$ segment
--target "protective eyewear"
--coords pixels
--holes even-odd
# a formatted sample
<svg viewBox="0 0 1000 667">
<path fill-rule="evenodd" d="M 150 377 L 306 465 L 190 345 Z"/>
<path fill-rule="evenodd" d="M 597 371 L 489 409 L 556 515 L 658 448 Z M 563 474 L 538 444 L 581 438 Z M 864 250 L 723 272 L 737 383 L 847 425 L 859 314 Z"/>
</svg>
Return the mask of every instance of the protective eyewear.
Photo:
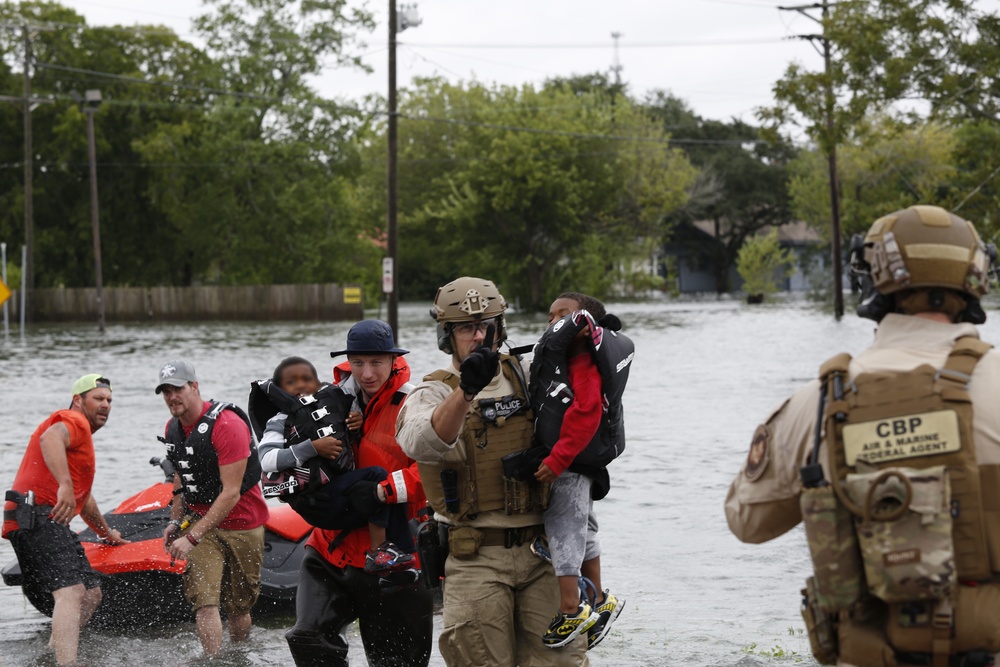
<svg viewBox="0 0 1000 667">
<path fill-rule="evenodd" d="M 497 325 L 497 319 L 496 317 L 476 322 L 466 322 L 454 324 L 452 329 L 455 334 L 467 338 L 472 338 L 477 332 L 485 334 L 490 325 Z"/>
</svg>

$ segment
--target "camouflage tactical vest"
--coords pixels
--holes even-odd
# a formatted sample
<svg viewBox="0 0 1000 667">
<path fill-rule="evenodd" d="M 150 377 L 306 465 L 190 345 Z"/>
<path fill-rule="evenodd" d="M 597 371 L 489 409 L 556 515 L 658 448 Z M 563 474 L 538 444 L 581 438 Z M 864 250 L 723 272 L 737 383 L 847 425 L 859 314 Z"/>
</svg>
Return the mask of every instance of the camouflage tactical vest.
<svg viewBox="0 0 1000 667">
<path fill-rule="evenodd" d="M 516 392 L 510 396 L 474 400 L 460 435 L 458 445 L 466 450 L 464 462 L 448 463 L 418 463 L 421 480 L 429 503 L 434 510 L 454 521 L 473 520 L 479 512 L 505 509 L 505 491 L 501 459 L 508 454 L 527 448 L 531 445 L 533 429 L 533 415 L 529 405 L 525 380 L 516 358 L 501 354 L 501 370 Z M 442 472 L 446 470 L 454 471 L 457 489 L 458 508 L 456 512 L 448 511 L 445 500 L 446 495 L 442 482 Z M 440 381 L 458 389 L 460 377 L 443 369 L 424 377 L 425 381 Z"/>
<path fill-rule="evenodd" d="M 957 341 L 940 371 L 926 364 L 907 372 L 867 372 L 849 380 L 850 355 L 840 354 L 821 366 L 822 425 L 817 424 L 817 443 L 826 442 L 826 482 L 815 479 L 815 465 L 803 468 L 802 515 L 815 570 L 807 588 L 819 609 L 844 625 L 861 608 L 884 608 L 884 637 L 893 650 L 933 655 L 933 664 L 945 663 L 948 655 L 1000 647 L 999 633 L 984 632 L 976 617 L 1000 613 L 991 585 L 984 586 L 1000 568 L 1000 516 L 993 500 L 996 466 L 978 466 L 973 430 L 973 406 L 967 389 L 976 363 L 992 346 L 970 336 Z M 835 661 L 837 653 L 835 638 L 824 657 Z M 806 471 L 812 467 L 816 484 L 808 484 Z M 817 463 L 818 445 L 810 462 Z"/>
</svg>

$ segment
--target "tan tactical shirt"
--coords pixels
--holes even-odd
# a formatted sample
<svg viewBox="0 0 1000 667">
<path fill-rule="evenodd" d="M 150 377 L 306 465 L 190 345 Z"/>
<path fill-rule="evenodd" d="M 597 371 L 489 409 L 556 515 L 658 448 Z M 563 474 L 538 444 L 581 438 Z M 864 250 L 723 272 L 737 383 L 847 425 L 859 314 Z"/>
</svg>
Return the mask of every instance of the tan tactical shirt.
<svg viewBox="0 0 1000 667">
<path fill-rule="evenodd" d="M 819 396 L 819 380 L 814 380 L 799 390 L 777 408 L 755 432 L 747 460 L 729 488 L 725 503 L 725 512 L 730 529 L 742 542 L 759 543 L 775 538 L 793 528 L 801 519 L 799 500 L 801 485 L 799 470 L 806 463 L 812 448 Z M 978 330 L 971 324 L 945 324 L 918 317 L 890 314 L 880 322 L 873 345 L 854 358 L 850 367 L 851 378 L 865 371 L 908 371 L 924 363 L 940 369 L 955 341 L 962 336 L 978 336 Z M 974 432 L 977 458 L 980 464 L 1000 464 L 1000 351 L 991 350 L 977 363 L 969 389 L 975 412 Z M 825 467 L 825 447 L 819 456 Z M 822 360 L 817 360 L 817 374 Z"/>
<path fill-rule="evenodd" d="M 444 442 L 433 429 L 431 422 L 431 414 L 454 390 L 442 381 L 424 381 L 411 392 L 397 418 L 396 439 L 403 451 L 413 460 L 424 463 L 451 462 L 465 461 L 465 449 L 458 446 L 458 438 L 452 442 Z M 480 513 L 475 520 L 462 523 L 480 528 L 493 527 L 512 528 L 542 524 L 541 512 L 508 516 L 502 510 Z M 477 395 L 475 399 L 508 396 L 516 390 L 503 374 L 499 372 L 492 381 Z M 446 370 L 457 375 L 461 374 L 453 362 Z M 438 514 L 437 519 L 449 523 L 448 519 Z M 531 442 L 525 442 L 524 447 L 530 446 Z"/>
</svg>

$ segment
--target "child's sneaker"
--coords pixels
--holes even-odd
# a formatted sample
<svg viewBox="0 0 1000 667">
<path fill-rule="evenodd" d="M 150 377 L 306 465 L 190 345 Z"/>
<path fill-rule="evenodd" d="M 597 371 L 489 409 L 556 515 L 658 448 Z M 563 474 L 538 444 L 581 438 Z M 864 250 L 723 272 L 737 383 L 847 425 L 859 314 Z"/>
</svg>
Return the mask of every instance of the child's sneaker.
<svg viewBox="0 0 1000 667">
<path fill-rule="evenodd" d="M 404 589 L 415 588 L 420 578 L 421 574 L 420 570 L 414 567 L 410 567 L 405 569 L 380 573 L 378 581 L 379 589 L 382 594 L 390 594 Z"/>
<path fill-rule="evenodd" d="M 379 575 L 411 569 L 414 563 L 413 555 L 399 550 L 392 542 L 385 541 L 378 548 L 367 551 L 364 569 L 366 573 Z"/>
<path fill-rule="evenodd" d="M 593 611 L 588 603 L 581 601 L 576 614 L 568 615 L 560 611 L 557 612 L 546 632 L 542 636 L 544 645 L 550 648 L 558 648 L 564 646 L 593 626 L 601 616 L 597 612 Z"/>
<path fill-rule="evenodd" d="M 599 615 L 599 620 L 588 629 L 588 650 L 592 649 L 604 639 L 611 627 L 611 626 L 623 609 L 625 604 L 625 600 L 620 600 L 610 593 L 608 589 L 604 589 L 604 595 L 603 602 L 596 607 L 596 611 Z"/>
</svg>

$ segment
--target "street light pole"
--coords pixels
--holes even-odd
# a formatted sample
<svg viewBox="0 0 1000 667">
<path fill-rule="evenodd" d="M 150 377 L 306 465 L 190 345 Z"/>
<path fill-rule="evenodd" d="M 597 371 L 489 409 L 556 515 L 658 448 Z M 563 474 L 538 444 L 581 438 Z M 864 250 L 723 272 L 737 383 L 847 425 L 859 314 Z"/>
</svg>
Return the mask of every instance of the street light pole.
<svg viewBox="0 0 1000 667">
<path fill-rule="evenodd" d="M 27 261 L 24 269 L 27 277 L 25 293 L 30 292 L 35 289 L 34 260 L 33 188 L 33 169 L 31 76 L 30 72 L 31 62 L 31 32 L 28 26 L 24 24 L 23 29 L 24 55 L 24 79 L 23 84 L 24 98 L 23 120 L 24 142 L 24 189 L 25 193 L 24 210 L 24 227 L 25 245 L 27 249 Z M 26 312 L 26 321 L 34 321 Z M 25 299 L 26 308 L 33 301 Z"/>
<path fill-rule="evenodd" d="M 91 213 L 94 251 L 98 321 L 100 333 L 105 333 L 105 311 L 103 295 L 103 286 L 100 232 L 96 156 L 96 147 L 94 127 L 94 115 L 97 111 L 102 101 L 100 90 L 86 90 L 83 109 L 87 116 L 88 145 L 91 193 Z"/>
</svg>

